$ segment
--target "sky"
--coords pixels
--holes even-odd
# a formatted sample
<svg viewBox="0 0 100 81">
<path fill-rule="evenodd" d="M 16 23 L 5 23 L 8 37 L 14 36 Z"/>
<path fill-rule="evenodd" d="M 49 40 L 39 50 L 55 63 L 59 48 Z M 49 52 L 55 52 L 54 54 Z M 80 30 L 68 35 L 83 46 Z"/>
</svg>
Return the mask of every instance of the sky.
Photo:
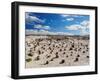
<svg viewBox="0 0 100 81">
<path fill-rule="evenodd" d="M 39 13 L 29 12 L 25 12 L 25 27 L 26 31 L 31 33 L 32 32 L 34 34 L 39 34 L 37 33 L 42 34 L 51 34 L 56 35 L 54 34 L 59 35 L 89 35 L 90 28 L 89 25 L 89 20 L 90 22 L 89 17 L 90 17 L 89 15 L 73 14 L 64 14 L 48 13 Z"/>
</svg>

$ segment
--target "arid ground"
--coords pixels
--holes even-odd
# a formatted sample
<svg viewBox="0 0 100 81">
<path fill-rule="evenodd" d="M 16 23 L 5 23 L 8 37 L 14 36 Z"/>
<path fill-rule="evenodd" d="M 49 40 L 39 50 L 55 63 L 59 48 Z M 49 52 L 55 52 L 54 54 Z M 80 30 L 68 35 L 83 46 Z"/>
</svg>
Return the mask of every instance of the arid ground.
<svg viewBox="0 0 100 81">
<path fill-rule="evenodd" d="M 49 67 L 66 66 L 76 66 L 89 65 L 89 37 L 83 36 L 38 36 L 28 35 L 26 36 L 25 45 L 25 51 L 26 55 L 25 56 L 25 65 L 26 63 L 25 67 L 28 68 L 45 67 Z"/>
</svg>

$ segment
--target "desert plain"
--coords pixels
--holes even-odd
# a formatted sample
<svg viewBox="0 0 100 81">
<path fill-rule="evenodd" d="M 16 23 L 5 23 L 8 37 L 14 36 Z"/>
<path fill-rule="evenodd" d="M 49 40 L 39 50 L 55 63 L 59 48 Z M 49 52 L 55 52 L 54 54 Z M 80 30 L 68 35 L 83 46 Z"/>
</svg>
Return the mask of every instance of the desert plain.
<svg viewBox="0 0 100 81">
<path fill-rule="evenodd" d="M 89 53 L 89 36 L 65 36 L 59 35 L 55 36 L 49 35 L 44 36 L 43 34 L 43 36 L 39 35 L 35 36 L 37 35 L 26 35 L 25 38 L 25 68 L 33 68 L 48 67 L 52 67 L 65 66 L 69 67 L 70 66 L 82 66 L 89 65 L 89 58 L 90 60 Z"/>
</svg>

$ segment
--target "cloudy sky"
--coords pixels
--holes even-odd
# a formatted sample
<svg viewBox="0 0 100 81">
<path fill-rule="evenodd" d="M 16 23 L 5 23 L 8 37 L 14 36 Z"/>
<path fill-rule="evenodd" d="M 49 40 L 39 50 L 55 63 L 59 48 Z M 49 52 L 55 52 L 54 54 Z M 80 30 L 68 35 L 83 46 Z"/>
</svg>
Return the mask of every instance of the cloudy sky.
<svg viewBox="0 0 100 81">
<path fill-rule="evenodd" d="M 88 35 L 90 30 L 89 27 L 89 15 L 82 15 L 78 14 L 80 15 L 72 14 L 58 14 L 44 13 L 40 13 L 26 12 L 25 15 L 25 27 L 27 32 L 37 33 L 42 34 L 56 34 L 71 35 Z"/>
</svg>

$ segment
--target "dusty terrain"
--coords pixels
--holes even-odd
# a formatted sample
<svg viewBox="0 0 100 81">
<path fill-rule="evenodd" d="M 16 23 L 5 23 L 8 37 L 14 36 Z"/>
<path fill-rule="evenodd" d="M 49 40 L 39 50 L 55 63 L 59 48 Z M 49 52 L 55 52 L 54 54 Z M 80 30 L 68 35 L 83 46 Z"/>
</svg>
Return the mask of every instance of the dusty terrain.
<svg viewBox="0 0 100 81">
<path fill-rule="evenodd" d="M 75 36 L 36 36 L 28 35 L 30 36 L 26 36 L 25 47 L 26 52 L 25 59 L 25 65 L 26 63 L 25 67 L 27 68 L 44 67 L 48 67 L 65 66 L 74 66 L 89 65 L 89 37 Z"/>
</svg>

